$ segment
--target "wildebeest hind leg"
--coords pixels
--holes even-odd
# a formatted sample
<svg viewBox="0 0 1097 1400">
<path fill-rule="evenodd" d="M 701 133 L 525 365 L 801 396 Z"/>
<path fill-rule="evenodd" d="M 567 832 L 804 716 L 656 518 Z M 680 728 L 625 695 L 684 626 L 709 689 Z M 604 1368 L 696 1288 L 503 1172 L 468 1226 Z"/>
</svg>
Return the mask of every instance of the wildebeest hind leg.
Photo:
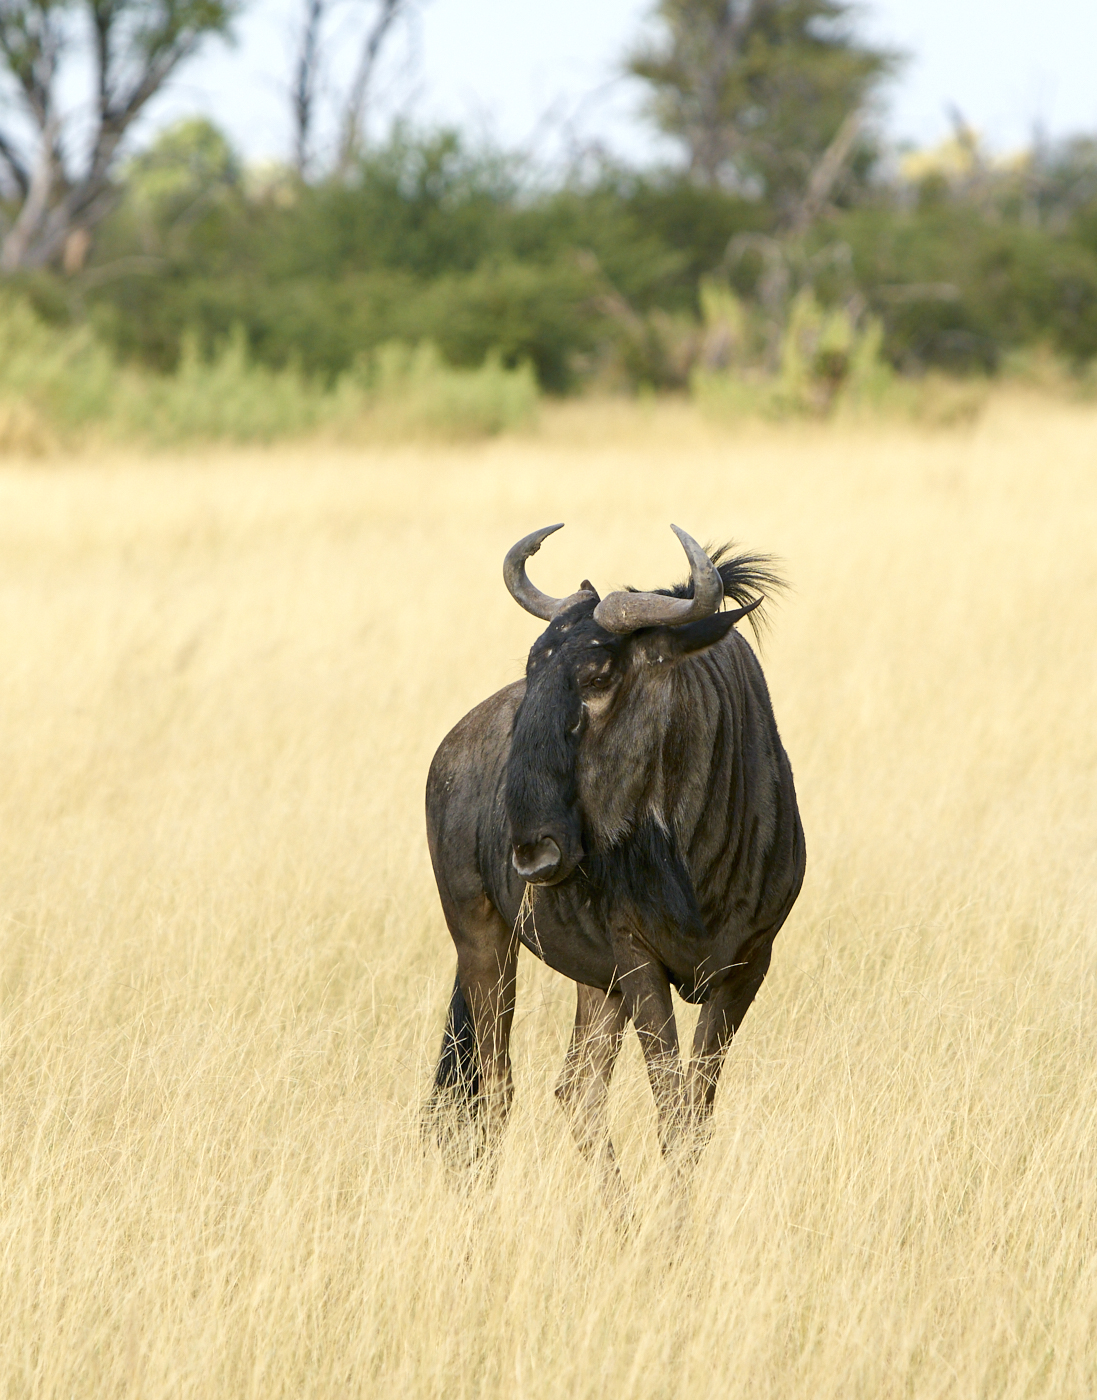
<svg viewBox="0 0 1097 1400">
<path fill-rule="evenodd" d="M 577 983 L 577 1006 L 573 1034 L 555 1092 L 569 1119 L 574 1138 L 583 1157 L 600 1168 L 604 1192 L 612 1212 L 626 1220 L 628 1215 L 627 1193 L 618 1168 L 609 1134 L 606 1107 L 609 1085 L 627 1021 L 624 999 L 620 991 L 603 992 Z"/>
<path fill-rule="evenodd" d="M 686 1075 L 686 1104 L 691 1133 L 693 1155 L 699 1155 L 710 1133 L 712 1111 L 719 1078 L 728 1047 L 762 984 L 770 963 L 772 944 L 771 939 L 740 967 L 736 968 L 703 1005 L 696 1027 L 692 1056 Z"/>
</svg>

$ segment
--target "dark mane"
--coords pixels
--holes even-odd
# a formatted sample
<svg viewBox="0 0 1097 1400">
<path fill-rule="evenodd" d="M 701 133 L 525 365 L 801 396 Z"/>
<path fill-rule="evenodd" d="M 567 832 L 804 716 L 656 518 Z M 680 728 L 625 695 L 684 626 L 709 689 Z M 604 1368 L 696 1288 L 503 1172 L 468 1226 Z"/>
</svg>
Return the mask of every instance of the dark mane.
<svg viewBox="0 0 1097 1400">
<path fill-rule="evenodd" d="M 731 554 L 735 543 L 729 542 L 717 548 L 705 550 L 718 567 L 723 583 L 725 597 L 739 606 L 747 606 L 760 595 L 767 600 L 749 615 L 749 621 L 756 638 L 760 640 L 768 620 L 766 614 L 767 603 L 774 595 L 788 588 L 787 582 L 776 569 L 774 556 L 754 553 Z M 679 598 L 693 597 L 692 579 L 668 588 L 656 589 L 652 591 Z"/>
</svg>

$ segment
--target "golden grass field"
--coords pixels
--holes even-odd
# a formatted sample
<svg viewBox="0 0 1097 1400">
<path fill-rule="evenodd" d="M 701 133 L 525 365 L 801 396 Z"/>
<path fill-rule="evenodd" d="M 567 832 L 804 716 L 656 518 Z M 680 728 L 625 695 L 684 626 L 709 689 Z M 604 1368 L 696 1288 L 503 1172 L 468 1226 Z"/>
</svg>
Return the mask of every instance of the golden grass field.
<svg viewBox="0 0 1097 1400">
<path fill-rule="evenodd" d="M 1002 398 L 973 429 L 779 428 L 718 433 L 679 408 L 578 408 L 548 416 L 537 435 L 470 447 L 297 448 L 142 459 L 126 455 L 0 464 L 0 686 L 2 925 L 0 1032 L 0 1394 L 15 1397 L 710 1397 L 1085 1397 L 1097 1381 L 1097 411 Z M 421 791 L 434 746 L 471 705 L 520 673 L 538 626 L 503 591 L 500 561 L 519 535 L 561 518 L 568 523 L 530 566 L 543 589 L 671 582 L 685 564 L 668 524 L 778 553 L 794 586 L 775 612 L 762 658 L 799 788 L 810 853 L 807 882 L 724 1072 L 711 1142 L 686 1200 L 677 1197 L 655 1147 L 651 1102 L 634 1038 L 629 1040 L 611 1094 L 614 1131 L 637 1211 L 633 1236 L 616 1233 L 551 1096 L 574 1010 L 570 985 L 523 954 L 515 1035 L 517 1099 L 497 1177 L 453 1181 L 417 1136 L 455 964 L 425 854 Z"/>
</svg>

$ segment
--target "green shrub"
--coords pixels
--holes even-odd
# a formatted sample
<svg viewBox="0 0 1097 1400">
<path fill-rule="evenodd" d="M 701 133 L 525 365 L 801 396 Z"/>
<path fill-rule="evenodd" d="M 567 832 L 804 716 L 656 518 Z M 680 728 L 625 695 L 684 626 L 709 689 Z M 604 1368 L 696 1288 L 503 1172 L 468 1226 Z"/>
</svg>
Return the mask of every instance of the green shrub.
<svg viewBox="0 0 1097 1400">
<path fill-rule="evenodd" d="M 277 438 L 303 435 L 320 427 L 330 416 L 336 397 L 293 369 L 273 370 L 250 361 L 242 329 L 236 328 L 220 351 L 208 360 L 200 356 L 193 336 L 185 340 L 180 364 L 174 374 L 160 375 L 132 372 L 119 377 L 118 390 L 106 425 L 113 436 L 144 439 L 159 444 L 182 442 L 189 439 L 268 442 Z"/>
<path fill-rule="evenodd" d="M 860 292 L 885 323 L 885 352 L 891 363 L 908 368 L 932 366 L 954 373 L 985 374 L 997 370 L 1012 351 L 1044 342 L 1076 365 L 1097 355 L 1097 251 L 1063 230 L 1020 225 L 976 204 L 960 201 L 924 203 L 909 211 L 884 206 L 853 211 L 842 218 L 835 231 L 851 251 L 853 274 Z"/>
<path fill-rule="evenodd" d="M 364 385 L 367 426 L 399 435 L 429 434 L 448 437 L 475 437 L 488 436 L 528 425 L 534 420 L 539 403 L 536 379 L 528 362 L 512 370 L 502 366 L 497 354 L 489 354 L 479 368 L 463 369 L 447 366 L 436 347 L 428 341 L 413 348 L 395 342 L 384 346 L 359 369 L 355 377 Z M 339 387 L 344 394 L 348 386 L 344 380 Z"/>
<path fill-rule="evenodd" d="M 882 357 L 907 376 L 939 371 L 978 378 L 999 371 L 1017 353 L 1045 344 L 1077 374 L 1097 355 L 1097 198 L 1091 142 L 1061 153 L 1066 166 L 1031 161 L 1010 171 L 991 162 L 976 179 L 884 183 L 828 212 L 802 237 L 784 235 L 773 203 L 703 186 L 684 170 L 634 171 L 603 161 L 556 181 L 517 155 L 473 146 L 453 132 L 418 133 L 402 127 L 368 151 L 348 178 L 303 182 L 288 168 L 245 171 L 224 137 L 207 122 L 189 119 L 165 131 L 122 169 L 117 205 L 98 230 L 87 267 L 69 277 L 48 269 L 20 281 L 45 316 L 65 322 L 76 304 L 85 305 L 99 340 L 122 362 L 164 372 L 178 368 L 189 335 L 202 362 L 211 361 L 238 325 L 244 328 L 249 360 L 279 371 L 294 366 L 332 387 L 359 359 L 389 341 L 435 343 L 449 364 L 472 369 L 494 351 L 508 368 L 528 361 L 544 390 L 684 388 L 696 362 L 707 372 L 722 368 L 697 353 L 708 283 L 720 277 L 751 307 L 751 364 L 765 364 L 767 382 L 778 373 L 780 327 L 762 324 L 790 289 L 808 284 L 823 307 L 860 304 L 883 323 Z M 825 395 L 826 375 L 813 371 L 792 397 Z M 838 324 L 831 327 L 836 371 L 845 353 Z M 720 385 L 713 391 L 734 398 L 743 388 Z M 763 250 L 781 250 L 785 267 Z"/>
<path fill-rule="evenodd" d="M 60 329 L 46 325 L 24 300 L 0 301 L 0 401 L 9 411 L 18 403 L 24 416 L 30 415 L 62 431 L 109 415 L 116 374 L 110 354 L 96 341 L 89 328 Z"/>
<path fill-rule="evenodd" d="M 387 340 L 435 342 L 448 362 L 470 368 L 495 349 L 508 367 L 528 360 L 546 390 L 564 392 L 599 372 L 608 352 L 619 347 L 632 382 L 666 383 L 659 330 L 648 345 L 626 334 L 606 306 L 614 297 L 637 316 L 696 317 L 696 278 L 719 263 L 730 238 L 766 222 L 764 207 L 670 173 L 646 175 L 608 167 L 560 187 L 529 179 L 528 161 L 468 145 L 451 131 L 417 136 L 404 129 L 367 153 L 350 178 L 303 183 L 289 171 L 242 174 L 223 137 L 200 120 L 170 127 L 125 168 L 120 202 L 97 235 L 83 293 L 103 339 L 126 361 L 165 371 L 177 367 L 186 333 L 195 334 L 204 357 L 240 323 L 252 357 L 277 369 L 293 362 L 331 382 Z"/>
<path fill-rule="evenodd" d="M 529 424 L 537 413 L 538 388 L 530 365 L 507 368 L 491 353 L 475 368 L 452 368 L 430 342 L 411 347 L 392 342 L 360 360 L 332 385 L 291 365 L 277 370 L 257 362 L 249 353 L 243 329 L 238 326 L 211 356 L 202 356 L 195 336 L 186 337 L 178 367 L 170 375 L 117 367 L 89 328 L 65 329 L 46 326 L 25 302 L 0 303 L 0 450 L 40 451 L 55 443 L 95 437 L 163 445 L 191 441 L 265 442 L 323 432 L 347 439 L 419 435 L 465 438 L 488 436 Z"/>
<path fill-rule="evenodd" d="M 776 366 L 767 343 L 770 338 L 730 289 L 712 281 L 702 287 L 702 304 L 706 325 L 700 360 L 691 377 L 691 395 L 704 412 L 718 416 L 754 415 L 775 418 L 814 416 L 881 406 L 897 378 L 882 356 L 883 331 L 879 322 L 871 318 L 860 326 L 845 307 L 824 308 L 808 288 L 792 299 L 776 348 Z"/>
<path fill-rule="evenodd" d="M 792 301 L 778 342 L 776 369 L 765 364 L 765 335 L 736 296 L 721 284 L 710 284 L 702 290 L 706 325 L 701 360 L 691 376 L 691 395 L 703 414 L 725 421 L 752 417 L 774 420 L 797 418 L 896 416 L 932 425 L 948 426 L 972 421 L 982 410 L 989 389 L 986 378 L 970 377 L 960 380 L 932 372 L 915 379 L 898 376 L 883 354 L 884 328 L 879 320 L 870 316 L 859 325 L 845 307 L 823 308 L 810 290 L 802 290 Z"/>
</svg>

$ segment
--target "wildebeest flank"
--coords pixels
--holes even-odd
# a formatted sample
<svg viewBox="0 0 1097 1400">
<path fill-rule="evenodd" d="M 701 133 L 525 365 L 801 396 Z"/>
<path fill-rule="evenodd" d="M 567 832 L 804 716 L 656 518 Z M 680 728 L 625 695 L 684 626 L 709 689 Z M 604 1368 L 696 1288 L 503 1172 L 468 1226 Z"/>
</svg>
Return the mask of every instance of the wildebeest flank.
<svg viewBox="0 0 1097 1400">
<path fill-rule="evenodd" d="M 774 939 L 802 887 L 806 853 L 792 776 L 757 658 L 735 627 L 779 582 L 764 557 L 713 555 L 675 527 L 692 566 L 689 584 L 649 593 L 622 591 L 601 599 L 588 581 L 564 600 L 543 595 L 527 578 L 524 562 L 559 525 L 530 534 L 511 549 L 503 567 L 507 586 L 522 607 L 549 624 L 530 650 L 525 679 L 504 688 L 471 711 L 441 743 L 426 784 L 428 839 L 443 910 L 457 950 L 457 970 L 432 1101 L 436 1120 L 453 1114 L 475 1125 L 481 1146 L 496 1140 L 513 1098 L 509 1050 L 519 943 L 578 984 L 575 1028 L 556 1092 L 569 1114 L 579 1147 L 616 1178 L 605 1113 L 606 1095 L 624 1029 L 630 1019 L 639 1035 L 657 1107 L 661 1145 L 667 1152 L 684 1136 L 699 1149 L 726 1048 L 764 980 Z M 702 1006 L 688 1069 L 682 1072 L 670 987 Z"/>
</svg>

